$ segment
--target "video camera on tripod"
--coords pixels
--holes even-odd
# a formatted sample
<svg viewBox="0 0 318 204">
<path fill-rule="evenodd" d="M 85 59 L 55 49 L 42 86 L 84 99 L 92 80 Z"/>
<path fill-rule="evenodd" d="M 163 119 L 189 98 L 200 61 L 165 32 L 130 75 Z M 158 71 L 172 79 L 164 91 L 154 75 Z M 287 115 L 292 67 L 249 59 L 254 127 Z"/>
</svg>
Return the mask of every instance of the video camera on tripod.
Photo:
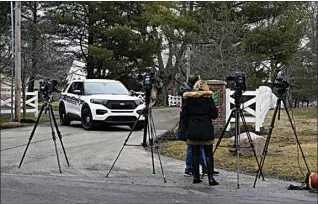
<svg viewBox="0 0 318 204">
<path fill-rule="evenodd" d="M 153 71 L 149 68 L 142 74 L 139 74 L 137 77 L 137 84 L 140 86 L 137 88 L 143 89 L 145 93 L 145 103 L 146 107 L 152 107 L 154 104 L 156 100 L 157 94 L 158 89 L 159 89 L 163 86 L 162 81 L 159 77 L 157 77 Z M 150 105 L 151 101 L 153 103 Z"/>
<path fill-rule="evenodd" d="M 284 75 L 283 71 L 280 68 L 277 72 L 277 74 L 274 82 L 269 84 L 274 94 L 278 97 L 282 97 L 286 92 L 288 87 L 289 87 L 289 82 L 288 84 L 287 79 Z"/>
<path fill-rule="evenodd" d="M 235 91 L 233 95 L 235 99 L 236 98 L 243 95 L 241 94 L 246 91 L 246 76 L 244 72 L 236 72 L 235 74 L 227 77 L 226 78 L 227 81 L 232 81 L 231 86 L 230 84 L 230 89 Z"/>
<path fill-rule="evenodd" d="M 139 74 L 137 77 L 137 83 L 144 89 L 145 93 L 145 98 L 146 106 L 149 105 L 150 101 L 151 89 L 152 91 L 153 85 L 154 76 L 155 74 L 149 69 L 148 68 L 144 74 Z"/>
<path fill-rule="evenodd" d="M 151 107 L 153 106 L 156 99 L 157 89 L 162 87 L 161 80 L 157 77 L 156 77 L 155 73 L 150 70 L 152 69 L 147 69 L 145 73 L 138 75 L 137 80 L 138 85 L 145 91 L 145 107 L 142 114 L 140 114 L 132 128 L 125 141 L 110 169 L 106 176 L 107 178 L 110 173 L 118 159 L 125 146 L 141 146 L 145 148 L 150 146 L 151 153 L 153 172 L 155 175 L 154 156 L 154 148 L 157 152 L 163 177 L 165 183 L 167 182 L 165 176 L 160 156 L 159 146 L 155 143 L 158 143 L 154 120 L 153 119 Z M 138 145 L 130 144 L 126 144 L 131 136 L 134 129 L 141 115 L 144 115 L 145 119 L 143 138 L 142 144 Z M 148 136 L 149 146 L 147 143 L 147 135 Z M 152 99 L 152 105 L 150 103 Z"/>
<path fill-rule="evenodd" d="M 268 150 L 269 145 L 276 119 L 277 114 L 278 116 L 277 120 L 280 120 L 280 112 L 281 108 L 285 109 L 286 113 L 292 129 L 295 136 L 297 145 L 300 151 L 307 169 L 307 172 L 310 172 L 309 167 L 305 158 L 305 156 L 301 146 L 297 135 L 295 126 L 290 115 L 285 99 L 285 94 L 287 91 L 288 86 L 289 88 L 289 82 L 288 84 L 287 79 L 284 75 L 282 70 L 278 68 L 276 77 L 274 82 L 273 83 L 269 83 L 270 88 L 271 86 L 272 91 L 277 97 L 276 105 L 274 113 L 270 124 L 268 133 L 261 158 L 260 164 L 256 175 L 255 178 L 253 187 L 255 187 L 257 179 L 258 179 L 260 174 L 262 174 L 262 172 Z"/>
<path fill-rule="evenodd" d="M 57 148 L 55 131 L 54 128 L 55 128 L 63 150 L 68 167 L 69 166 L 70 166 L 62 140 L 62 136 L 57 124 L 56 118 L 55 118 L 53 109 L 51 104 L 52 100 L 52 93 L 55 92 L 60 92 L 57 88 L 58 82 L 59 81 L 46 78 L 45 78 L 39 81 L 40 86 L 39 89 L 42 94 L 44 99 L 44 103 L 43 103 L 35 124 L 32 131 L 28 142 L 22 157 L 18 168 L 20 168 L 25 157 L 27 151 L 35 133 L 36 129 L 38 125 L 43 112 L 48 113 L 50 122 L 52 138 L 53 140 L 56 152 L 57 160 L 60 174 L 61 172 L 62 174 L 59 156 Z"/>
<path fill-rule="evenodd" d="M 243 110 L 241 107 L 241 100 L 240 100 L 242 95 L 246 90 L 246 77 L 245 73 L 241 72 L 236 72 L 235 74 L 227 77 L 225 79 L 232 82 L 229 89 L 234 90 L 234 94 L 231 96 L 234 97 L 235 108 L 231 110 L 225 126 L 223 129 L 218 141 L 217 142 L 214 150 L 213 153 L 214 154 L 220 144 L 226 130 L 230 123 L 232 117 L 234 117 L 235 121 L 235 135 L 234 142 L 235 140 L 233 147 L 235 148 L 237 157 L 237 188 L 240 188 L 239 182 L 240 164 L 240 158 L 239 160 L 241 147 L 240 144 L 240 136 L 241 132 L 240 127 L 240 118 L 243 123 L 243 126 L 245 130 L 248 139 L 258 166 L 260 166 L 255 150 L 254 145 L 249 132 L 243 112 Z"/>
<path fill-rule="evenodd" d="M 48 78 L 40 80 L 39 85 L 40 83 L 39 89 L 41 93 L 45 96 L 51 95 L 54 92 L 59 92 L 58 88 L 57 90 L 58 81 L 53 79 L 46 79 Z"/>
</svg>

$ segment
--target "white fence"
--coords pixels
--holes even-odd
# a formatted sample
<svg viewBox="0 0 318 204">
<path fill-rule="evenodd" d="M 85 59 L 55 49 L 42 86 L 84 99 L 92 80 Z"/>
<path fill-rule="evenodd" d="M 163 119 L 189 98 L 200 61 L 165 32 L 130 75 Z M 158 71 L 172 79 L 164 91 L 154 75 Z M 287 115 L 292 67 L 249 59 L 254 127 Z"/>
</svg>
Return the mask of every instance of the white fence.
<svg viewBox="0 0 318 204">
<path fill-rule="evenodd" d="M 170 107 L 179 106 L 181 105 L 182 101 L 182 97 L 180 96 L 168 95 L 168 104 Z"/>
<path fill-rule="evenodd" d="M 276 98 L 269 87 L 265 86 L 261 86 L 255 91 L 247 91 L 243 93 L 243 96 L 255 96 L 249 100 L 242 103 L 241 107 L 244 111 L 243 112 L 248 113 L 248 116 L 244 116 L 247 123 L 255 123 L 255 131 L 260 131 L 260 129 L 263 125 L 266 115 L 271 108 L 273 108 L 276 102 Z M 227 122 L 231 112 L 231 104 L 234 104 L 234 99 L 230 96 L 235 92 L 228 89 L 226 89 L 225 109 L 226 119 Z M 168 102 L 169 106 L 181 106 L 181 96 L 168 95 Z M 255 103 L 255 110 L 249 107 Z M 235 118 L 232 118 L 230 122 L 231 123 L 235 122 Z M 226 130 L 229 131 L 231 126 L 229 125 Z"/>
<path fill-rule="evenodd" d="M 26 96 L 31 96 L 33 97 L 25 101 L 26 108 L 26 113 L 34 113 L 35 117 L 39 116 L 38 115 L 38 91 L 34 91 L 36 92 L 26 92 Z M 1 92 L 1 111 L 0 109 L 1 114 L 6 114 L 11 113 L 11 101 L 10 94 L 6 93 L 7 92 Z M 21 113 L 23 113 L 23 102 L 21 98 Z M 15 104 L 13 102 L 13 111 L 14 109 Z M 22 97 L 22 92 L 21 95 Z M 14 95 L 13 98 L 14 100 Z M 9 95 L 9 98 L 8 96 Z"/>
<path fill-rule="evenodd" d="M 168 95 L 168 106 L 171 107 L 180 106 L 181 104 L 182 99 L 181 96 Z M 135 96 L 141 99 L 142 103 L 146 102 L 145 101 L 145 93 L 143 92 L 136 92 L 132 90 L 130 92 L 132 96 Z"/>
<path fill-rule="evenodd" d="M 260 131 L 260 128 L 264 126 L 263 125 L 267 112 L 273 107 L 273 96 L 272 92 L 270 88 L 265 86 L 261 86 L 255 91 L 247 91 L 243 93 L 243 96 L 255 96 L 247 101 L 243 102 L 242 101 L 241 108 L 243 109 L 243 113 L 248 113 L 248 116 L 244 116 L 245 119 L 247 123 L 255 123 L 255 131 Z M 232 112 L 231 105 L 232 104 L 234 104 L 234 100 L 235 99 L 230 96 L 235 92 L 228 89 L 226 89 L 226 100 L 225 98 L 226 103 L 225 105 L 226 109 L 225 114 L 226 112 L 226 122 L 230 116 L 231 110 Z M 232 117 L 230 121 L 230 123 L 234 123 L 236 119 Z M 255 104 L 255 110 L 250 107 L 250 106 L 254 104 Z M 227 130 L 230 130 L 230 124 L 227 128 Z"/>
<path fill-rule="evenodd" d="M 131 90 L 130 92 L 132 96 L 135 96 L 141 99 L 141 102 L 144 103 L 145 101 L 145 93 L 143 92 L 136 92 Z"/>
</svg>

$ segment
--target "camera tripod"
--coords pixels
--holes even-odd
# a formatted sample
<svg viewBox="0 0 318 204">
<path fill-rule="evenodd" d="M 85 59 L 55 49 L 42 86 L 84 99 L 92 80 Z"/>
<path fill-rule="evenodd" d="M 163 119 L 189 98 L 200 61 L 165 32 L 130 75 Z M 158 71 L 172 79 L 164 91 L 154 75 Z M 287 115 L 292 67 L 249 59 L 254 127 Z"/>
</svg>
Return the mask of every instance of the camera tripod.
<svg viewBox="0 0 318 204">
<path fill-rule="evenodd" d="M 261 158 L 260 165 L 259 167 L 255 178 L 253 187 L 255 187 L 257 179 L 258 179 L 260 174 L 262 174 L 262 171 L 266 156 L 268 152 L 268 148 L 270 140 L 274 126 L 276 117 L 278 112 L 278 121 L 280 118 L 280 113 L 281 105 L 282 103 L 286 112 L 293 131 L 296 139 L 297 144 L 300 150 L 305 164 L 308 172 L 310 172 L 309 168 L 302 149 L 299 141 L 296 132 L 294 125 L 292 122 L 289 112 L 286 105 L 285 99 L 282 98 L 282 96 L 279 96 L 277 100 L 276 108 L 275 109 L 271 123 L 269 129 L 268 136 L 267 136 L 265 144 Z"/>
<path fill-rule="evenodd" d="M 56 121 L 51 103 L 51 100 L 52 96 L 44 96 L 44 102 L 42 106 L 38 117 L 34 127 L 29 138 L 29 139 L 28 143 L 24 152 L 18 168 L 22 167 L 21 166 L 27 151 L 35 132 L 42 114 L 45 108 L 45 115 L 48 111 L 49 116 L 50 124 L 52 132 L 52 137 L 54 144 L 56 152 L 57 160 L 60 174 L 61 173 L 62 173 L 60 165 L 59 157 L 56 142 L 56 137 L 54 129 L 53 125 L 54 126 L 55 126 L 64 154 L 66 159 L 67 165 L 70 166 L 62 140 L 62 136 L 60 130 L 59 132 L 58 126 Z"/>
<path fill-rule="evenodd" d="M 240 161 L 239 156 L 240 158 L 240 152 L 241 148 L 252 148 L 254 156 L 257 162 L 258 166 L 260 166 L 254 147 L 254 145 L 250 135 L 242 109 L 240 107 L 241 103 L 240 98 L 242 94 L 240 90 L 237 90 L 233 95 L 235 99 L 235 107 L 231 112 L 224 128 L 223 129 L 215 148 L 213 152 L 213 156 L 217 149 L 220 144 L 225 132 L 227 128 L 230 123 L 232 117 L 235 117 L 235 144 L 233 145 L 236 151 L 237 159 L 237 186 L 238 190 L 240 188 L 239 181 L 240 165 Z M 239 123 L 241 117 L 243 124 L 243 125 L 249 141 L 251 147 L 241 147 L 240 144 L 240 128 Z"/>
<path fill-rule="evenodd" d="M 146 106 L 143 110 L 143 113 L 140 114 L 132 128 L 125 141 L 121 149 L 106 176 L 107 177 L 108 177 L 110 173 L 118 159 L 125 146 L 141 146 L 145 148 L 148 146 L 147 143 L 147 135 L 148 133 L 149 144 L 151 151 L 153 174 L 155 174 L 154 157 L 154 147 L 157 151 L 158 157 L 160 164 L 161 169 L 164 182 L 165 183 L 167 182 L 166 179 L 160 155 L 159 147 L 154 144 L 158 142 L 154 142 L 154 138 L 156 141 L 157 137 L 156 130 L 155 131 L 155 126 L 152 115 L 152 110 L 149 106 L 150 100 L 150 95 L 149 97 L 146 91 Z M 144 115 L 145 119 L 144 129 L 143 140 L 142 144 L 138 145 L 131 144 L 127 144 L 128 141 L 135 127 L 139 120 L 142 115 Z"/>
</svg>

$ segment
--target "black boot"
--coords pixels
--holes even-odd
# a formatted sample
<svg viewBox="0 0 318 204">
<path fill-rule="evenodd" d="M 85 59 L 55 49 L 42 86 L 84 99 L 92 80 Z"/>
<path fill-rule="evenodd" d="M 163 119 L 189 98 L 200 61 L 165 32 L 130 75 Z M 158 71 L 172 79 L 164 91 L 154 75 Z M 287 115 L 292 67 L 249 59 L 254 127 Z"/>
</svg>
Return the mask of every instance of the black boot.
<svg viewBox="0 0 318 204">
<path fill-rule="evenodd" d="M 213 175 L 214 169 L 214 165 L 212 151 L 212 145 L 210 150 L 210 148 L 206 148 L 206 151 L 205 152 L 207 156 L 207 161 L 208 177 L 209 185 L 212 186 L 218 185 L 219 183 L 214 179 Z"/>
<path fill-rule="evenodd" d="M 200 150 L 200 146 L 194 145 L 192 145 L 192 160 L 193 174 L 194 178 L 193 179 L 193 184 L 201 183 L 203 181 L 200 179 L 199 164 L 199 158 Z"/>
<path fill-rule="evenodd" d="M 209 158 L 207 162 L 208 170 L 208 177 L 209 185 L 212 186 L 218 185 L 219 183 L 214 179 L 213 174 L 213 169 L 211 161 L 208 161 L 212 159 L 210 159 Z"/>
<path fill-rule="evenodd" d="M 209 181 L 209 185 L 212 186 L 219 185 L 219 183 L 214 179 L 213 175 L 211 176 L 209 175 L 208 177 Z"/>
<path fill-rule="evenodd" d="M 208 170 L 206 166 L 204 169 L 203 167 L 202 174 L 206 174 L 207 175 L 208 174 Z M 217 175 L 220 173 L 218 171 L 214 170 L 213 171 L 213 175 Z"/>
</svg>

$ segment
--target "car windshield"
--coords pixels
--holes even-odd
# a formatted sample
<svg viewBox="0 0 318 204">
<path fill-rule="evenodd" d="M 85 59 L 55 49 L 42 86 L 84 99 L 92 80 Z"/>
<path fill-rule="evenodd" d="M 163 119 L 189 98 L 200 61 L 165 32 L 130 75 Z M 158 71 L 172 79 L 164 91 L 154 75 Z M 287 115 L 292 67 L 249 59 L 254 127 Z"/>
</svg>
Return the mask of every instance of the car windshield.
<svg viewBox="0 0 318 204">
<path fill-rule="evenodd" d="M 110 81 L 112 82 L 86 82 L 85 85 L 85 93 L 88 95 L 103 94 L 122 95 L 129 95 L 129 92 L 124 85 L 120 82 L 114 82 Z"/>
</svg>

